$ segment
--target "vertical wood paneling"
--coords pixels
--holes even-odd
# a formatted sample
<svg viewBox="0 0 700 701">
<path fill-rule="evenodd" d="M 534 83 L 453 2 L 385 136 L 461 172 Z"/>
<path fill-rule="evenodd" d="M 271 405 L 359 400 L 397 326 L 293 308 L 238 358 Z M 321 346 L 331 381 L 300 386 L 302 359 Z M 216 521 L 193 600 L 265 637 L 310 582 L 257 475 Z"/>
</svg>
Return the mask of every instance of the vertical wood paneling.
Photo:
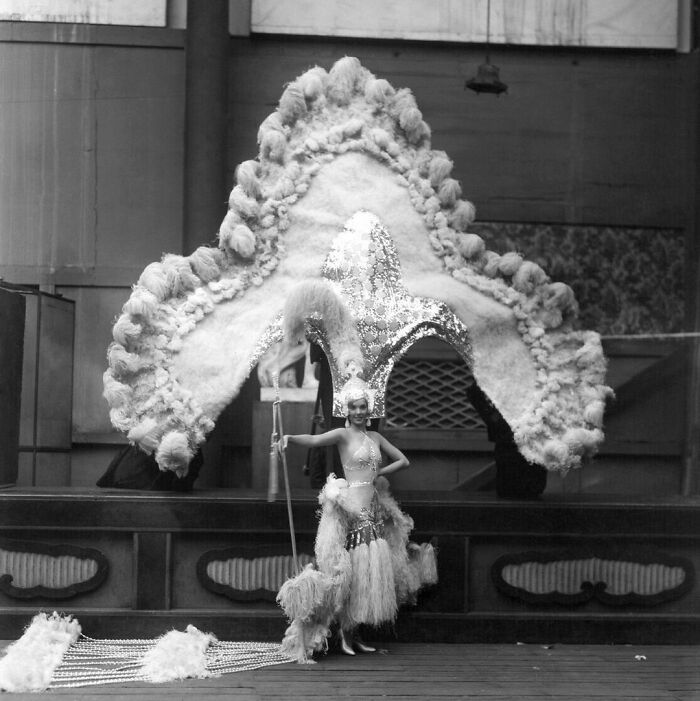
<svg viewBox="0 0 700 701">
<path fill-rule="evenodd" d="M 171 588 L 171 533 L 134 533 L 135 587 L 134 608 L 138 609 L 155 610 L 170 609 Z"/>
<path fill-rule="evenodd" d="M 129 288 L 114 288 L 104 287 L 86 288 L 59 288 L 60 292 L 73 299 L 76 304 L 75 352 L 74 364 L 75 368 L 73 387 L 73 440 L 86 441 L 92 435 L 94 439 L 104 440 L 106 434 L 113 433 L 115 437 L 119 435 L 112 427 L 109 419 L 108 406 L 102 395 L 103 387 L 102 376 L 106 368 L 106 350 L 112 339 L 111 328 L 116 315 L 118 315 L 130 292 Z"/>
<path fill-rule="evenodd" d="M 0 264 L 42 266 L 48 270 L 61 265 L 87 267 L 94 264 L 95 194 L 94 190 L 96 145 L 93 95 L 95 86 L 93 50 L 85 46 L 42 45 L 3 43 L 0 47 L 0 150 L 2 157 L 0 173 Z"/>
</svg>

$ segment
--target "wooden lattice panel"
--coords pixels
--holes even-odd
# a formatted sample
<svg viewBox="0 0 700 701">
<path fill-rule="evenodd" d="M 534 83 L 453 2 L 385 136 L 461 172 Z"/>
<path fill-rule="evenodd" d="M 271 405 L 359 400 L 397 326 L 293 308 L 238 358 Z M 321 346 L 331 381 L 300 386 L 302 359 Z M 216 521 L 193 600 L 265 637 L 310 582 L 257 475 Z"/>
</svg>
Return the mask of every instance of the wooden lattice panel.
<svg viewBox="0 0 700 701">
<path fill-rule="evenodd" d="M 469 430 L 484 430 L 485 425 L 467 398 L 466 390 L 472 379 L 469 370 L 462 360 L 448 360 L 416 359 L 402 358 L 395 366 L 388 382 L 386 406 L 386 426 L 390 428 L 448 430 L 452 429 Z"/>
</svg>

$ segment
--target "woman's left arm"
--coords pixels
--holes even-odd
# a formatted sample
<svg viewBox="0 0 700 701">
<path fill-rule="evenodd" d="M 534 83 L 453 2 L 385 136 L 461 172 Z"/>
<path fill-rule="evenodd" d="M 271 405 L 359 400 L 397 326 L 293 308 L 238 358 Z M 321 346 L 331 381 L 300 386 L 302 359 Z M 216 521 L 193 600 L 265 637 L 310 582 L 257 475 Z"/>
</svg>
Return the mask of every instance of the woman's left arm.
<svg viewBox="0 0 700 701">
<path fill-rule="evenodd" d="M 409 467 L 409 461 L 403 453 L 385 438 L 381 434 L 377 433 L 380 447 L 392 461 L 392 462 L 378 470 L 376 475 L 387 475 Z"/>
</svg>

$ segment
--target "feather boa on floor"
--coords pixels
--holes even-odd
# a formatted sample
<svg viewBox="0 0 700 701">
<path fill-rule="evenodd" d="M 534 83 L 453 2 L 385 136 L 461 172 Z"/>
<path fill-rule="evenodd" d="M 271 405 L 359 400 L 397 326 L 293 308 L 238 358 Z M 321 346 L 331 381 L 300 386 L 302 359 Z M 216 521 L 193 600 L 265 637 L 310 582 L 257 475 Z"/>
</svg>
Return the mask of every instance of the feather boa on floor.
<svg viewBox="0 0 700 701">
<path fill-rule="evenodd" d="M 277 599 L 290 622 L 282 644 L 282 652 L 302 663 L 309 663 L 314 652 L 326 652 L 331 625 L 335 622 L 346 628 L 354 628 L 358 622 L 348 618 L 348 610 L 358 610 L 357 602 L 365 603 L 363 621 L 376 625 L 393 620 L 400 604 L 415 604 L 418 592 L 423 588 L 437 583 L 436 555 L 433 545 L 409 543 L 409 534 L 413 528 L 413 519 L 402 511 L 389 492 L 387 479 L 379 477 L 376 484 L 380 507 L 385 523 L 384 538 L 367 545 L 370 560 L 365 576 L 353 575 L 353 567 L 358 567 L 357 558 L 345 548 L 349 522 L 355 515 L 347 498 L 348 482 L 330 475 L 319 497 L 321 508 L 315 547 L 316 567 L 309 565 L 297 576 L 286 581 L 280 589 Z M 372 567 L 371 558 L 381 562 L 384 557 L 390 558 L 391 566 L 387 568 Z M 376 612 L 393 610 L 391 617 L 379 619 Z M 391 577 L 387 584 L 370 574 L 374 569 L 380 579 Z M 387 554 L 380 553 L 380 549 L 389 549 Z M 387 586 L 394 590 L 387 594 Z"/>
<path fill-rule="evenodd" d="M 75 687 L 139 681 L 158 683 L 185 679 L 218 676 L 223 673 L 248 670 L 292 661 L 281 652 L 278 644 L 252 642 L 219 642 L 214 635 L 202 632 L 190 624 L 184 632 L 173 630 L 154 640 L 97 640 L 81 636 L 81 627 L 76 619 L 54 613 L 38 613 L 20 639 L 9 646 L 0 664 L 0 691 L 17 692 L 37 692 L 52 688 Z"/>
</svg>

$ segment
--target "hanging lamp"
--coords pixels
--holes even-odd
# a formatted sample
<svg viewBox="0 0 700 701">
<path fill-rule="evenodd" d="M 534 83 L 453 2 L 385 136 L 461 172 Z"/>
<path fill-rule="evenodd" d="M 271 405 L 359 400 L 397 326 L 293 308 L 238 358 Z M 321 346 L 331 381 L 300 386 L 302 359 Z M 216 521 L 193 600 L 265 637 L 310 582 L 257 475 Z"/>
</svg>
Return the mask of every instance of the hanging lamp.
<svg viewBox="0 0 700 701">
<path fill-rule="evenodd" d="M 487 23 L 486 40 L 487 50 L 485 63 L 478 66 L 476 76 L 466 81 L 465 87 L 477 93 L 487 93 L 499 95 L 507 90 L 507 85 L 500 80 L 498 66 L 491 64 L 489 55 L 490 41 L 490 0 L 487 0 Z"/>
</svg>

